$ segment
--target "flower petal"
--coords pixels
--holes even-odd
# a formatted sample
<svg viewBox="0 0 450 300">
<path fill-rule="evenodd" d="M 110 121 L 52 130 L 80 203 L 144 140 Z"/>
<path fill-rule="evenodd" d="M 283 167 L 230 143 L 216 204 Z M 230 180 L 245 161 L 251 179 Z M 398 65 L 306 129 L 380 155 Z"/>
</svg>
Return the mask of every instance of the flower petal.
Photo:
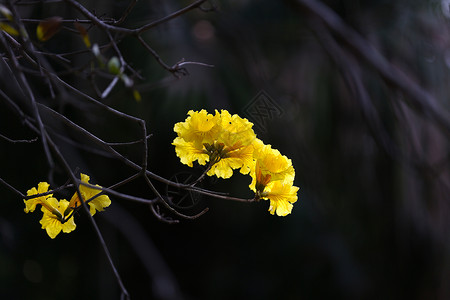
<svg viewBox="0 0 450 300">
<path fill-rule="evenodd" d="M 194 142 L 187 142 L 182 138 L 178 137 L 173 140 L 172 146 L 174 144 L 176 154 L 180 159 L 181 163 L 188 165 L 189 167 L 193 167 L 193 162 L 197 160 L 200 165 L 205 165 L 209 158 L 207 154 L 203 152 L 203 144 L 200 148 L 195 146 Z"/>
<path fill-rule="evenodd" d="M 26 212 L 24 213 L 33 212 L 38 204 L 40 204 L 48 198 L 52 197 L 52 194 L 51 194 L 43 196 L 29 199 L 30 200 L 24 200 L 25 207 L 24 211 Z M 30 196 L 47 192 L 50 185 L 46 182 L 40 182 L 37 189 L 34 187 L 27 191 L 27 195 Z"/>
<path fill-rule="evenodd" d="M 54 239 L 61 231 L 68 233 L 74 230 L 76 227 L 73 216 L 63 224 L 60 219 L 59 219 L 49 210 L 43 206 L 41 210 L 44 214 L 40 222 L 42 225 L 42 229 L 45 229 L 50 238 Z M 67 207 L 69 206 L 69 202 L 67 200 L 63 199 L 58 202 L 58 200 L 54 198 L 47 198 L 47 204 L 58 210 L 62 215 Z"/>
<path fill-rule="evenodd" d="M 269 183 L 266 188 L 267 196 L 263 198 L 267 198 L 270 199 L 270 205 L 269 210 L 271 214 L 277 213 L 278 216 L 285 216 L 291 213 L 293 207 L 292 203 L 295 203 L 297 200 L 297 193 L 299 188 L 294 186 L 290 184 L 284 183 L 280 181 L 275 181 Z"/>
</svg>

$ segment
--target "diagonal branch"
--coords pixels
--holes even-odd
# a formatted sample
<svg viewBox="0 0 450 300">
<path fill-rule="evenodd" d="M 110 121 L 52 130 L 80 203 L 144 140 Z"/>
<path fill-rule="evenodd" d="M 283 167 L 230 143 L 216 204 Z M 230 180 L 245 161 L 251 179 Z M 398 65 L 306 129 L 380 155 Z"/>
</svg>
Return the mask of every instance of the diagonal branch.
<svg viewBox="0 0 450 300">
<path fill-rule="evenodd" d="M 8 52 L 8 57 L 11 62 L 15 72 L 15 76 L 21 87 L 27 95 L 29 99 L 31 107 L 39 129 L 38 133 L 41 139 L 45 154 L 50 168 L 53 168 L 54 164 L 53 160 L 51 156 L 46 138 L 45 129 L 38 111 L 37 104 L 34 94 L 24 74 L 21 69 L 16 57 L 7 43 L 4 37 L 2 31 L 0 34 L 0 41 Z"/>
<path fill-rule="evenodd" d="M 314 0 L 293 0 L 295 6 L 299 9 L 306 11 L 306 13 L 321 20 L 329 30 L 339 37 L 349 48 L 356 52 L 359 56 L 376 70 L 385 80 L 399 89 L 409 97 L 409 105 L 441 127 L 447 136 L 450 136 L 450 113 L 442 108 L 431 94 L 412 80 L 401 70 L 395 67 L 391 64 L 357 32 L 346 24 L 334 11 L 320 1 Z"/>
<path fill-rule="evenodd" d="M 142 26 L 142 27 L 136 29 L 136 33 L 139 34 L 150 29 L 159 25 L 175 18 L 187 12 L 196 8 L 198 8 L 205 2 L 209 0 L 197 0 L 191 4 L 175 12 L 160 19 L 150 23 Z"/>
</svg>

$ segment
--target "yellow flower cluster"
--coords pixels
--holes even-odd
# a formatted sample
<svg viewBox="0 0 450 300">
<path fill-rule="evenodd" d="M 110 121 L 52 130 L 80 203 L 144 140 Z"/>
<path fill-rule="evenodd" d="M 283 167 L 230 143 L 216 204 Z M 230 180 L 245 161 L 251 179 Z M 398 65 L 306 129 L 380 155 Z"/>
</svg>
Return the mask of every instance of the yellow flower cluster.
<svg viewBox="0 0 450 300">
<path fill-rule="evenodd" d="M 280 216 L 285 216 L 292 211 L 292 203 L 296 202 L 298 187 L 293 186 L 295 173 L 291 160 L 269 145 L 265 145 L 261 140 L 257 139 L 252 128 L 253 124 L 246 119 L 235 115 L 231 115 L 227 110 L 215 111 L 215 115 L 209 114 L 206 110 L 196 111 L 190 110 L 186 120 L 175 124 L 174 129 L 178 136 L 173 141 L 176 153 L 182 163 L 192 167 L 195 160 L 201 165 L 205 165 L 208 161 L 208 168 L 207 175 L 224 178 L 231 178 L 234 169 L 239 169 L 242 174 L 250 174 L 252 180 L 250 187 L 255 193 L 255 199 L 271 200 L 269 210 L 271 214 L 275 213 Z"/>
<path fill-rule="evenodd" d="M 76 191 L 70 201 L 63 199 L 59 200 L 53 197 L 53 194 L 48 193 L 49 184 L 46 182 L 40 182 L 37 189 L 34 187 L 27 191 L 27 196 L 40 195 L 24 201 L 25 205 L 24 213 L 33 212 L 38 204 L 42 206 L 43 217 L 40 222 L 42 229 L 45 229 L 48 235 L 53 239 L 62 231 L 68 233 L 75 230 L 76 226 L 73 215 L 74 210 L 82 205 L 82 204 Z M 98 211 L 103 211 L 103 209 L 111 204 L 111 201 L 107 195 L 101 194 L 101 190 L 79 184 L 79 190 L 84 202 L 85 202 L 89 205 L 91 215 L 94 215 Z M 81 181 L 84 183 L 89 184 L 89 175 L 81 174 Z M 96 185 L 94 186 L 101 188 L 100 186 Z"/>
</svg>

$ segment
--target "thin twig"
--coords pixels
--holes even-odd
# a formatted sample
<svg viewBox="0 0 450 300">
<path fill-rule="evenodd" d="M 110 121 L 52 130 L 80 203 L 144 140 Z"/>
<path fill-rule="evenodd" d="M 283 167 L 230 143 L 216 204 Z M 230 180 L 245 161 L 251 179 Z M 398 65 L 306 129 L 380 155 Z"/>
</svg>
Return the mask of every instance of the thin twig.
<svg viewBox="0 0 450 300">
<path fill-rule="evenodd" d="M 8 183 L 0 177 L 0 182 L 9 189 L 18 195 L 19 195 L 20 199 L 21 198 L 27 197 L 25 195 Z"/>
<path fill-rule="evenodd" d="M 95 232 L 98 238 L 110 265 L 118 283 L 121 290 L 122 295 L 129 299 L 129 295 L 116 268 L 111 255 L 109 249 L 97 224 L 90 213 L 89 209 L 81 194 L 81 192 L 78 185 L 76 187 L 76 192 L 80 200 L 85 211 L 88 215 Z M 47 137 L 48 141 L 50 145 L 62 164 L 64 168 L 69 175 L 73 183 L 78 182 L 68 163 L 62 154 L 57 146 L 48 135 Z"/>
<path fill-rule="evenodd" d="M 9 57 L 16 72 L 16 76 L 17 80 L 29 98 L 30 104 L 32 109 L 40 131 L 39 134 L 46 157 L 49 164 L 50 168 L 53 168 L 54 164 L 53 160 L 50 153 L 46 139 L 45 129 L 41 118 L 37 108 L 37 103 L 33 92 L 30 87 L 26 78 L 22 71 L 21 72 L 20 66 L 14 54 L 7 44 L 5 40 L 2 31 L 0 34 L 0 40 L 8 52 Z"/>
<path fill-rule="evenodd" d="M 120 25 L 128 16 L 136 4 L 137 2 L 137 0 L 131 0 L 130 3 L 127 8 L 122 15 L 120 19 L 114 22 L 114 25 Z"/>
<path fill-rule="evenodd" d="M 0 133 L 0 138 L 1 138 L 11 143 L 32 143 L 37 141 L 38 139 L 37 137 L 32 139 L 11 139 L 1 134 Z"/>
<path fill-rule="evenodd" d="M 184 68 L 175 68 L 171 67 L 164 62 L 156 51 L 148 45 L 140 35 L 136 37 L 141 44 L 156 60 L 163 68 L 172 73 L 178 78 L 178 73 L 183 74 L 181 75 L 186 75 L 186 72 Z"/>
<path fill-rule="evenodd" d="M 110 146 L 121 146 L 132 145 L 137 144 L 143 142 L 143 139 L 139 139 L 139 140 L 128 142 L 124 142 L 108 143 L 109 142 L 105 143 Z M 152 134 L 148 134 L 145 139 L 149 140 L 148 139 L 154 135 Z"/>
<path fill-rule="evenodd" d="M 180 16 L 181 15 L 189 11 L 199 7 L 205 2 L 208 0 L 198 0 L 193 3 L 167 16 L 155 21 L 148 24 L 144 25 L 136 30 L 136 33 L 139 34 L 150 29 L 168 21 Z"/>
</svg>

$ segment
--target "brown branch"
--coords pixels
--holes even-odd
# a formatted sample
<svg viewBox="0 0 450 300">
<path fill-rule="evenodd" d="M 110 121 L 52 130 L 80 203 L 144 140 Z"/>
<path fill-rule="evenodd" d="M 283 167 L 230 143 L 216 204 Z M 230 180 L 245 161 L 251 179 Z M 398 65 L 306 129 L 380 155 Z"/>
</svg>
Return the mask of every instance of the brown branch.
<svg viewBox="0 0 450 300">
<path fill-rule="evenodd" d="M 25 196 L 24 194 L 14 187 L 8 183 L 0 177 L 0 183 L 1 183 L 9 189 L 18 195 L 19 195 L 20 198 L 24 198 Z"/>
<path fill-rule="evenodd" d="M 139 35 L 144 32 L 159 25 L 175 18 L 189 11 L 199 7 L 208 0 L 198 0 L 187 6 L 173 13 L 162 18 L 142 26 L 138 28 L 132 29 L 125 28 L 116 26 L 114 26 L 122 22 L 118 22 L 113 25 L 111 25 L 98 18 L 82 5 L 78 2 L 74 0 L 63 0 L 71 5 L 81 12 L 84 16 L 90 20 L 96 25 L 103 29 L 110 30 L 110 31 L 127 35 Z"/>
<path fill-rule="evenodd" d="M 115 265 L 108 247 L 98 226 L 96 222 L 91 215 L 88 207 L 86 201 L 84 201 L 79 188 L 79 185 L 76 185 L 76 192 L 82 204 L 82 206 L 87 214 L 101 245 L 107 258 L 111 268 L 115 276 L 120 288 L 122 296 L 126 299 L 129 299 L 129 295 L 123 283 L 119 273 Z M 50 146 L 57 157 L 60 161 L 69 176 L 71 181 L 76 184 L 77 180 L 68 163 L 64 156 L 61 152 L 59 148 L 53 141 L 50 136 L 47 135 L 46 137 Z"/>
<path fill-rule="evenodd" d="M 131 0 L 130 3 L 125 11 L 122 15 L 120 19 L 114 22 L 114 25 L 118 25 L 122 23 L 128 16 L 136 4 L 137 2 L 137 0 Z"/>
<path fill-rule="evenodd" d="M 44 126 L 37 108 L 37 102 L 35 98 L 34 94 L 25 76 L 21 69 L 16 57 L 7 43 L 4 37 L 2 32 L 0 32 L 0 41 L 4 46 L 8 53 L 8 57 L 12 63 L 16 76 L 15 76 L 21 87 L 26 94 L 30 103 L 33 112 L 39 128 L 39 132 L 38 133 L 41 139 L 43 148 L 47 159 L 47 161 L 50 167 L 53 168 L 54 163 L 49 150 L 48 144 L 46 138 Z"/>
<path fill-rule="evenodd" d="M 14 8 L 18 5 L 28 5 L 63 2 L 73 7 L 84 15 L 83 20 L 77 21 L 98 27 L 109 39 L 109 44 L 105 46 L 113 49 L 120 59 L 120 73 L 130 70 L 139 76 L 126 61 L 118 46 L 124 37 L 132 36 L 138 39 L 146 50 L 155 57 L 159 64 L 176 76 L 188 74 L 183 66 L 190 65 L 211 66 L 203 63 L 183 60 L 172 66 L 167 65 L 156 52 L 142 38 L 143 33 L 159 25 L 174 19 L 196 8 L 207 11 L 200 6 L 208 0 L 198 0 L 162 18 L 135 29 L 124 28 L 119 26 L 131 12 L 137 1 L 131 0 L 128 7 L 119 20 L 103 19 L 92 13 L 76 0 L 46 1 L 8 1 L 13 11 L 14 20 L 13 25 L 18 28 L 21 35 L 13 37 L 4 32 L 0 32 L 0 43 L 6 50 L 6 55 L 1 57 L 0 64 L 4 64 L 11 75 L 11 80 L 20 92 L 20 97 L 28 100 L 16 103 L 5 91 L 0 90 L 0 96 L 20 118 L 23 124 L 37 134 L 44 147 L 44 151 L 50 166 L 49 183 L 58 163 L 70 179 L 65 185 L 43 194 L 27 196 L 0 178 L 0 182 L 23 199 L 46 195 L 68 187 L 74 187 L 82 205 L 77 208 L 87 213 L 96 235 L 103 249 L 124 298 L 130 298 L 123 283 L 101 232 L 96 222 L 89 213 L 88 203 L 100 195 L 107 194 L 128 201 L 149 205 L 156 217 L 165 222 L 179 222 L 163 215 L 160 209 L 170 215 L 187 219 L 195 219 L 207 212 L 208 207 L 194 215 L 185 215 L 174 208 L 170 198 L 162 195 L 153 183 L 156 181 L 188 191 L 222 199 L 244 202 L 251 202 L 255 199 L 242 199 L 168 180 L 148 170 L 148 135 L 145 121 L 117 110 L 99 101 L 61 78 L 62 74 L 69 74 L 81 78 L 88 73 L 90 60 L 84 65 L 79 63 L 76 68 L 69 65 L 72 61 L 65 57 L 93 51 L 88 47 L 84 50 L 61 54 L 50 53 L 38 45 L 34 45 L 27 33 L 24 23 L 37 23 L 41 21 L 36 19 L 22 19 Z M 141 138 L 136 141 L 122 143 L 106 142 L 74 122 L 64 115 L 64 106 L 73 96 L 77 96 L 77 104 L 92 105 L 102 109 L 102 113 L 107 113 L 138 125 Z M 101 188 L 81 182 L 71 167 L 70 156 L 63 152 L 65 148 L 57 143 L 70 143 L 66 146 L 77 147 L 95 154 L 113 158 L 137 172 L 133 175 L 108 187 Z M 119 192 L 115 189 L 130 182 L 143 178 L 150 191 L 157 196 L 153 200 Z M 141 143 L 142 158 L 139 165 L 130 160 L 113 147 Z M 45 100 L 50 97 L 54 99 L 61 95 L 64 100 L 50 107 L 37 93 L 41 89 L 35 89 L 28 77 L 35 76 L 44 87 L 50 90 L 45 92 Z M 81 184 L 102 191 L 89 199 L 83 199 L 80 189 Z M 84 145 L 64 134 L 68 130 L 72 130 L 85 140 Z M 100 95 L 108 95 L 119 78 L 116 76 Z M 37 140 L 12 140 L 0 134 L 0 138 L 12 142 L 31 142 Z M 63 71 L 56 72 L 50 63 L 61 64 Z M 73 23 L 77 20 L 65 19 L 63 23 Z M 91 74 L 96 74 L 97 68 Z M 112 74 L 99 74 L 107 76 Z"/>
<path fill-rule="evenodd" d="M 82 5 L 78 2 L 74 0 L 63 0 L 66 2 L 71 5 L 79 11 L 87 18 L 93 22 L 93 24 L 94 24 L 103 29 L 112 31 L 117 33 L 121 33 L 127 35 L 131 35 L 135 34 L 135 30 L 120 27 L 112 25 L 110 25 L 106 22 L 103 21 L 98 18 L 92 13 Z"/>
<path fill-rule="evenodd" d="M 168 21 L 180 16 L 181 15 L 189 11 L 199 7 L 208 0 L 198 0 L 193 3 L 169 15 L 153 22 L 142 26 L 142 27 L 135 29 L 136 33 L 136 34 L 140 34 L 150 29 Z"/>
<path fill-rule="evenodd" d="M 179 66 L 179 64 L 175 64 L 175 66 L 171 67 L 164 62 L 155 50 L 152 49 L 144 40 L 139 34 L 137 37 L 138 40 L 144 47 L 157 61 L 163 68 L 172 73 L 175 77 L 179 78 L 181 74 L 182 76 L 187 75 L 187 71 L 186 69 Z"/>
</svg>

